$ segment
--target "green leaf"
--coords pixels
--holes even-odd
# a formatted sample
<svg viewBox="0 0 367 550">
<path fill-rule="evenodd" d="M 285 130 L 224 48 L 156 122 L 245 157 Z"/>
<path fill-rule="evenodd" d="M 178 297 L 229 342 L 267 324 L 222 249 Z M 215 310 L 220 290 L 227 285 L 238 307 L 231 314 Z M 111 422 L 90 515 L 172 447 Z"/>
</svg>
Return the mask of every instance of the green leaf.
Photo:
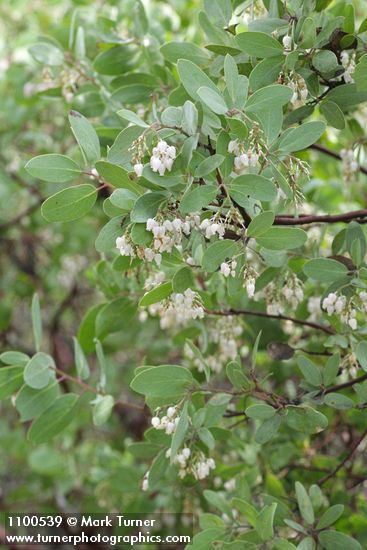
<svg viewBox="0 0 367 550">
<path fill-rule="evenodd" d="M 273 538 L 274 534 L 274 530 L 273 526 L 275 513 L 278 505 L 276 502 L 272 504 L 264 507 L 261 511 L 257 517 L 255 526 L 256 530 L 260 536 L 262 541 L 267 541 Z"/>
<path fill-rule="evenodd" d="M 192 43 L 186 42 L 179 42 L 173 41 L 165 44 L 161 46 L 160 50 L 164 58 L 168 61 L 172 63 L 177 63 L 179 59 L 183 59 L 188 60 L 195 64 L 199 66 L 203 66 L 207 65 L 211 57 L 209 53 L 205 50 L 199 47 Z"/>
<path fill-rule="evenodd" d="M 136 56 L 138 53 L 136 46 L 129 44 L 121 44 L 101 52 L 97 56 L 94 60 L 93 65 L 94 70 L 101 74 L 110 76 L 123 74 L 129 71 L 133 68 L 136 61 Z"/>
<path fill-rule="evenodd" d="M 95 243 L 95 247 L 98 252 L 107 252 L 112 249 L 116 249 L 116 238 L 122 235 L 122 216 L 116 216 L 110 220 L 103 226 L 96 239 Z M 129 258 L 129 263 L 131 262 L 131 258 Z"/>
<path fill-rule="evenodd" d="M 340 518 L 344 511 L 344 505 L 338 504 L 332 506 L 327 510 L 324 513 L 317 524 L 316 529 L 320 530 L 328 527 L 334 523 Z"/>
<path fill-rule="evenodd" d="M 101 340 L 110 334 L 114 333 L 127 328 L 130 324 L 136 313 L 136 303 L 128 298 L 126 297 L 121 297 L 113 300 L 109 303 L 104 305 L 97 314 L 95 324 L 96 336 Z"/>
<path fill-rule="evenodd" d="M 54 222 L 64 222 L 73 221 L 82 217 L 88 213 L 95 204 L 97 197 L 97 191 L 91 184 L 83 184 L 76 186 L 67 188 L 62 190 L 48 198 L 43 204 L 41 210 L 43 216 L 47 221 Z"/>
<path fill-rule="evenodd" d="M 318 388 L 322 383 L 322 377 L 320 369 L 318 366 L 305 356 L 299 356 L 297 362 L 297 363 L 304 377 L 308 383 Z"/>
<path fill-rule="evenodd" d="M 39 352 L 29 360 L 24 370 L 24 382 L 31 388 L 39 390 L 47 386 L 50 380 L 51 374 L 51 368 L 56 366 L 51 356 L 45 353 Z"/>
<path fill-rule="evenodd" d="M 303 124 L 295 128 L 292 128 L 286 131 L 280 139 L 278 147 L 282 151 L 291 152 L 301 150 L 307 148 L 318 140 L 324 132 L 326 126 L 324 122 L 318 121 L 312 121 Z"/>
<path fill-rule="evenodd" d="M 161 301 L 168 297 L 172 293 L 173 289 L 171 280 L 160 285 L 145 293 L 143 297 L 140 299 L 139 304 L 140 307 L 145 307 L 150 305 Z"/>
<path fill-rule="evenodd" d="M 311 434 L 315 434 L 325 429 L 328 425 L 328 421 L 327 417 L 318 411 L 307 406 L 298 407 L 288 406 L 286 410 L 287 412 L 285 419 L 287 425 L 292 429 L 302 433 Z"/>
<path fill-rule="evenodd" d="M 77 374 L 80 379 L 84 380 L 88 378 L 90 374 L 90 370 L 89 367 L 88 362 L 82 349 L 76 337 L 73 338 L 74 346 L 74 358 Z"/>
<path fill-rule="evenodd" d="M 321 73 L 328 73 L 332 72 L 336 70 L 338 66 L 338 61 L 336 55 L 332 51 L 328 50 L 318 50 L 312 58 L 312 63 L 315 69 Z"/>
<path fill-rule="evenodd" d="M 93 407 L 93 422 L 95 426 L 101 426 L 107 421 L 110 416 L 114 406 L 114 400 L 113 396 L 109 395 L 105 395 L 103 396 L 98 396 L 95 403 Z"/>
<path fill-rule="evenodd" d="M 247 99 L 245 106 L 245 111 L 248 113 L 253 113 L 257 114 L 265 109 L 281 107 L 290 101 L 292 94 L 292 90 L 287 86 L 276 84 L 267 86 L 256 91 Z"/>
<path fill-rule="evenodd" d="M 342 111 L 336 103 L 332 101 L 326 100 L 320 104 L 320 111 L 325 118 L 328 124 L 334 127 L 334 128 L 342 130 L 345 126 L 345 119 Z"/>
<path fill-rule="evenodd" d="M 190 101 L 186 101 L 183 106 L 182 111 L 182 120 L 181 125 L 183 131 L 190 135 L 197 133 L 198 119 L 198 111 L 195 105 Z"/>
<path fill-rule="evenodd" d="M 323 372 L 323 381 L 325 386 L 333 384 L 338 374 L 340 365 L 340 354 L 336 353 L 328 359 Z"/>
<path fill-rule="evenodd" d="M 30 175 L 36 178 L 46 181 L 56 183 L 65 183 L 77 177 L 81 172 L 80 168 L 73 160 L 66 156 L 57 154 L 47 154 L 33 157 L 25 166 L 25 168 Z"/>
<path fill-rule="evenodd" d="M 304 273 L 310 278 L 316 280 L 320 282 L 325 282 L 330 283 L 342 278 L 346 276 L 348 272 L 347 268 L 344 264 L 333 259 L 325 258 L 316 258 L 318 259 L 313 259 L 306 262 L 303 268 Z"/>
<path fill-rule="evenodd" d="M 275 39 L 266 33 L 260 32 L 244 32 L 236 35 L 236 41 L 241 50 L 251 56 L 262 58 L 276 57 L 283 53 L 283 46 Z"/>
<path fill-rule="evenodd" d="M 275 217 L 274 212 L 270 211 L 265 211 L 253 218 L 248 227 L 245 234 L 249 237 L 255 238 L 262 235 L 268 231 L 273 224 Z"/>
<path fill-rule="evenodd" d="M 132 123 L 143 128 L 148 128 L 149 126 L 146 122 L 141 119 L 135 112 L 125 109 L 120 109 L 122 110 L 117 111 L 117 115 L 121 117 L 122 119 Z"/>
<path fill-rule="evenodd" d="M 188 401 L 186 401 L 182 409 L 180 416 L 179 421 L 174 432 L 172 439 L 170 457 L 170 463 L 173 464 L 176 456 L 177 452 L 181 446 L 185 438 L 187 431 L 189 427 L 188 412 Z"/>
<path fill-rule="evenodd" d="M 149 489 L 151 490 L 157 487 L 159 483 L 166 473 L 167 469 L 169 465 L 169 461 L 166 455 L 166 449 L 162 449 L 155 458 L 149 471 Z"/>
<path fill-rule="evenodd" d="M 204 427 L 200 427 L 197 432 L 197 434 L 199 438 L 204 444 L 207 448 L 211 450 L 214 449 L 215 445 L 215 440 L 212 434 L 208 429 Z"/>
<path fill-rule="evenodd" d="M 98 161 L 95 165 L 95 167 L 101 177 L 106 181 L 115 187 L 120 188 L 126 189 L 138 195 L 143 194 L 144 190 L 141 186 L 136 183 L 129 178 L 128 171 L 121 167 L 116 164 L 111 163 L 106 161 Z"/>
<path fill-rule="evenodd" d="M 212 272 L 216 271 L 222 262 L 223 262 L 228 258 L 230 258 L 235 255 L 238 250 L 238 244 L 230 240 L 224 239 L 210 244 L 203 254 L 202 263 L 202 267 L 205 271 Z"/>
<path fill-rule="evenodd" d="M 186 214 L 192 212 L 197 212 L 201 210 L 205 207 L 209 205 L 215 199 L 218 192 L 218 187 L 214 185 L 199 185 L 189 189 L 184 195 L 181 200 L 179 209 L 182 214 Z"/>
<path fill-rule="evenodd" d="M 256 239 L 257 243 L 261 246 L 270 250 L 288 250 L 300 247 L 307 241 L 307 233 L 302 229 L 290 227 L 271 227 L 266 233 Z"/>
<path fill-rule="evenodd" d="M 227 89 L 230 97 L 233 103 L 235 102 L 238 94 L 239 75 L 237 65 L 233 57 L 227 54 L 224 61 L 224 75 Z"/>
<path fill-rule="evenodd" d="M 27 435 L 29 441 L 33 443 L 38 444 L 48 441 L 57 435 L 69 425 L 75 416 L 77 401 L 78 403 L 79 396 L 72 393 L 59 396 L 32 424 Z"/>
<path fill-rule="evenodd" d="M 127 189 L 116 189 L 111 195 L 109 199 L 112 205 L 119 209 L 127 211 L 131 211 L 138 197 L 135 193 L 132 192 Z"/>
<path fill-rule="evenodd" d="M 44 65 L 54 66 L 58 66 L 63 65 L 65 61 L 63 51 L 55 45 L 49 42 L 43 41 L 45 42 L 39 42 L 30 47 L 29 51 L 35 60 Z"/>
<path fill-rule="evenodd" d="M 100 158 L 100 143 L 96 131 L 90 122 L 81 114 L 75 111 L 70 111 L 69 120 L 71 128 L 81 150 L 86 163 L 93 164 Z"/>
<path fill-rule="evenodd" d="M 34 293 L 32 300 L 31 311 L 32 319 L 33 335 L 35 343 L 36 350 L 39 351 L 42 341 L 42 323 L 40 305 L 38 293 Z"/>
<path fill-rule="evenodd" d="M 362 550 L 362 547 L 359 542 L 353 539 L 349 536 L 343 533 L 331 530 L 323 531 L 319 534 L 319 539 L 325 550 Z"/>
<path fill-rule="evenodd" d="M 160 206 L 163 201 L 167 198 L 165 194 L 158 192 L 151 192 L 143 195 L 137 200 L 133 209 L 130 216 L 132 222 L 140 223 L 145 222 L 150 218 L 154 218 L 157 213 Z"/>
<path fill-rule="evenodd" d="M 23 366 L 11 366 L 7 367 L 0 367 L 0 399 L 4 399 L 10 396 L 18 390 L 21 386 L 23 382 L 23 373 L 24 369 Z"/>
<path fill-rule="evenodd" d="M 253 174 L 247 174 L 236 177 L 228 187 L 230 197 L 241 206 L 246 207 L 248 204 L 248 198 L 264 201 L 271 201 L 275 199 L 277 192 L 276 186 L 271 180 L 259 175 Z"/>
<path fill-rule="evenodd" d="M 8 351 L 1 354 L 0 355 L 0 361 L 7 365 L 16 365 L 14 366 L 24 365 L 29 361 L 30 357 L 26 354 L 21 352 L 15 351 Z"/>
<path fill-rule="evenodd" d="M 194 280 L 192 268 L 188 266 L 184 266 L 177 271 L 174 275 L 172 281 L 172 288 L 173 292 L 178 293 L 183 293 L 187 288 L 191 288 L 195 285 Z"/>
<path fill-rule="evenodd" d="M 177 65 L 178 70 L 179 74 L 182 84 L 187 92 L 192 98 L 196 100 L 201 100 L 197 92 L 199 88 L 203 87 L 207 87 L 217 93 L 218 92 L 217 88 L 210 78 L 196 65 L 190 61 L 183 59 L 179 59 Z"/>
<path fill-rule="evenodd" d="M 228 110 L 228 106 L 227 106 L 225 101 L 218 91 L 213 89 L 209 87 L 203 86 L 198 89 L 197 93 L 202 102 L 211 110 L 215 113 L 221 115 L 226 114 Z"/>
<path fill-rule="evenodd" d="M 367 92 L 367 54 L 364 54 L 359 60 L 354 72 L 353 77 L 356 83 L 357 89 L 360 92 Z"/>
<path fill-rule="evenodd" d="M 255 404 L 250 406 L 245 409 L 245 414 L 250 418 L 262 420 L 266 420 L 273 417 L 276 413 L 276 409 L 266 404 Z"/>
<path fill-rule="evenodd" d="M 206 176 L 218 168 L 222 164 L 225 159 L 224 155 L 217 154 L 208 157 L 203 160 L 197 167 L 195 171 L 195 177 L 198 178 L 204 177 Z"/>
<path fill-rule="evenodd" d="M 299 509 L 302 516 L 306 523 L 310 525 L 315 521 L 314 510 L 309 496 L 306 490 L 302 484 L 298 480 L 295 484 L 296 495 Z"/>
<path fill-rule="evenodd" d="M 237 362 L 231 361 L 226 367 L 226 373 L 229 380 L 233 386 L 236 390 L 247 389 L 251 388 L 251 384 L 249 380 L 243 372 L 241 367 Z"/>
<path fill-rule="evenodd" d="M 353 407 L 354 405 L 354 401 L 345 395 L 334 392 L 331 392 L 326 395 L 324 399 L 324 403 L 329 406 L 340 410 L 345 410 Z"/>
<path fill-rule="evenodd" d="M 58 382 L 55 381 L 38 391 L 24 384 L 16 396 L 15 404 L 16 408 L 20 414 L 20 419 L 22 423 L 33 419 L 41 415 L 55 400 L 58 396 L 60 391 Z"/>
<path fill-rule="evenodd" d="M 161 365 L 161 366 L 145 368 L 135 376 L 130 385 L 133 391 L 143 394 L 147 397 L 153 397 L 172 398 L 173 401 L 184 395 L 192 385 L 194 381 L 192 374 L 188 369 L 180 366 L 170 365 Z"/>
<path fill-rule="evenodd" d="M 275 415 L 264 422 L 257 430 L 255 436 L 255 440 L 258 444 L 262 445 L 266 443 L 272 439 L 277 433 L 280 427 L 281 423 L 281 419 L 280 415 Z"/>
<path fill-rule="evenodd" d="M 360 365 L 365 372 L 367 372 L 367 343 L 366 341 L 362 341 L 358 343 L 358 344 L 355 351 L 356 357 Z"/>
</svg>

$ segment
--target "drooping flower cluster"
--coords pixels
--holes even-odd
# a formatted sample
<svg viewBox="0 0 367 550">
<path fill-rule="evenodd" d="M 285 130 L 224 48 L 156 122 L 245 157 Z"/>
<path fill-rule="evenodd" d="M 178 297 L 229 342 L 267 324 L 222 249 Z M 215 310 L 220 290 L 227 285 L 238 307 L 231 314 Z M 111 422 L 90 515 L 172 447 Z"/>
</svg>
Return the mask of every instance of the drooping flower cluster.
<svg viewBox="0 0 367 550">
<path fill-rule="evenodd" d="M 282 293 L 287 301 L 294 309 L 298 307 L 299 304 L 303 301 L 304 295 L 302 282 L 298 279 L 296 275 L 290 274 L 287 278 L 286 284 L 282 287 Z"/>
<path fill-rule="evenodd" d="M 358 162 L 355 157 L 353 149 L 343 149 L 339 152 L 342 159 L 342 166 L 344 181 L 349 182 L 352 178 L 359 170 L 359 166 Z"/>
<path fill-rule="evenodd" d="M 235 140 L 231 140 L 228 144 L 228 152 L 235 155 L 234 162 L 234 168 L 236 173 L 240 174 L 246 171 L 247 168 L 252 167 L 256 167 L 258 163 L 260 154 L 259 155 L 259 151 L 251 147 L 245 148 L 245 144 L 237 139 Z"/>
<path fill-rule="evenodd" d="M 295 108 L 302 106 L 305 102 L 308 96 L 308 90 L 306 82 L 303 77 L 296 73 L 291 73 L 287 85 L 293 92 L 293 94 L 290 101 Z"/>
<path fill-rule="evenodd" d="M 206 238 L 209 239 L 213 236 L 217 234 L 220 239 L 223 239 L 225 234 L 225 225 L 218 216 L 214 216 L 211 218 L 206 218 L 200 223 L 199 228 L 203 233 Z"/>
<path fill-rule="evenodd" d="M 155 272 L 151 275 L 146 278 L 144 285 L 144 289 L 146 290 L 150 290 L 163 283 L 165 279 L 165 273 L 162 271 L 158 271 L 160 272 Z"/>
<path fill-rule="evenodd" d="M 176 147 L 168 145 L 166 141 L 160 140 L 157 145 L 152 151 L 152 155 L 150 159 L 150 166 L 153 172 L 158 172 L 160 176 L 164 176 L 166 170 L 171 171 L 176 154 Z"/>
<path fill-rule="evenodd" d="M 163 140 L 159 140 L 156 146 L 153 148 L 149 163 L 153 172 L 157 172 L 160 176 L 164 176 L 166 170 L 171 171 L 173 166 L 173 163 L 176 157 L 176 148 Z M 144 133 L 136 140 L 135 140 L 130 148 L 130 150 L 134 151 L 133 160 L 133 168 L 137 177 L 142 177 L 144 166 L 141 160 L 147 147 L 145 143 Z"/>
<path fill-rule="evenodd" d="M 174 293 L 167 299 L 149 306 L 148 310 L 151 315 L 160 317 L 160 327 L 163 329 L 168 329 L 187 324 L 187 322 L 197 319 L 203 319 L 205 313 L 201 299 L 198 293 L 189 288 L 182 293 Z"/>
<path fill-rule="evenodd" d="M 342 51 L 340 56 L 341 62 L 342 65 L 345 70 L 343 74 L 344 81 L 347 83 L 354 83 L 354 79 L 353 76 L 356 66 L 355 57 L 355 53 L 354 51 L 351 55 L 345 50 L 343 51 Z"/>
<path fill-rule="evenodd" d="M 148 219 L 146 223 L 146 229 L 153 233 L 154 240 L 153 241 L 153 250 L 155 253 L 172 252 L 173 247 L 181 244 L 183 235 L 190 235 L 191 230 L 195 223 L 193 218 L 187 217 L 182 221 L 179 217 L 172 220 L 165 220 L 161 223 L 154 218 Z"/>
<path fill-rule="evenodd" d="M 166 434 L 171 434 L 174 432 L 179 421 L 179 416 L 177 407 L 170 406 L 172 407 L 168 407 L 166 413 L 162 416 L 157 416 L 161 411 L 157 408 L 156 415 L 151 419 L 151 423 L 154 428 L 160 430 L 164 430 Z"/>
<path fill-rule="evenodd" d="M 174 463 L 179 466 L 179 476 L 182 480 L 187 475 L 191 474 L 198 480 L 202 480 L 210 475 L 211 470 L 215 469 L 215 463 L 214 459 L 205 457 L 204 453 L 200 451 L 195 453 L 192 453 L 190 448 L 185 447 L 180 451 L 178 452 L 174 459 Z M 170 449 L 168 449 L 166 455 L 167 459 L 170 455 Z"/>
<path fill-rule="evenodd" d="M 244 268 L 243 277 L 243 284 L 246 289 L 247 294 L 249 298 L 253 298 L 255 293 L 256 281 L 257 274 L 254 268 L 249 265 Z"/>
<path fill-rule="evenodd" d="M 318 318 L 320 314 L 321 304 L 321 298 L 317 296 L 312 296 L 308 298 L 307 307 L 307 309 L 310 314 L 309 320 L 314 321 Z"/>
<path fill-rule="evenodd" d="M 229 262 L 223 262 L 220 267 L 220 271 L 222 275 L 226 278 L 230 277 L 228 276 L 234 277 L 236 276 L 236 272 L 237 262 L 234 258 Z"/>
<path fill-rule="evenodd" d="M 225 316 L 216 321 L 213 325 L 208 327 L 207 337 L 209 345 L 215 345 L 216 349 L 202 359 L 196 355 L 190 346 L 187 343 L 184 348 L 184 355 L 188 360 L 190 365 L 198 369 L 199 372 L 204 372 L 205 368 L 204 360 L 212 372 L 218 373 L 221 372 L 228 362 L 237 358 L 241 344 L 239 337 L 243 331 L 243 327 L 240 320 L 235 316 Z M 199 336 L 199 347 L 201 347 L 202 342 Z"/>
<path fill-rule="evenodd" d="M 357 329 L 357 318 L 356 320 L 357 311 L 353 304 L 352 300 L 348 300 L 346 296 L 341 294 L 339 295 L 336 293 L 332 292 L 325 298 L 322 303 L 322 307 L 326 310 L 329 315 L 337 314 L 341 320 L 343 322 L 349 325 L 352 330 Z M 367 298 L 367 293 L 363 293 L 366 294 L 366 300 Z"/>
</svg>

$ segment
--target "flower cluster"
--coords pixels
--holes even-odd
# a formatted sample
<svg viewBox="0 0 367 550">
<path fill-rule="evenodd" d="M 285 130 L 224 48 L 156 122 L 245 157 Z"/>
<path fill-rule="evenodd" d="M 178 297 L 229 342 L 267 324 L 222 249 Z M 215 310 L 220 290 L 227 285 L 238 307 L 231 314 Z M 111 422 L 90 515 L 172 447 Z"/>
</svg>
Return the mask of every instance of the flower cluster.
<svg viewBox="0 0 367 550">
<path fill-rule="evenodd" d="M 171 434 L 174 432 L 179 421 L 179 417 L 177 408 L 172 406 L 167 408 L 166 414 L 160 417 L 158 416 L 159 408 L 156 412 L 156 415 L 151 419 L 151 423 L 154 428 L 160 430 L 164 430 L 166 434 Z"/>
<path fill-rule="evenodd" d="M 152 155 L 150 159 L 150 166 L 153 172 L 158 172 L 160 176 L 164 176 L 166 170 L 171 171 L 176 154 L 176 147 L 168 145 L 166 141 L 160 140 L 157 145 L 152 151 Z"/>
<path fill-rule="evenodd" d="M 228 145 L 228 152 L 235 155 L 234 164 L 235 172 L 239 174 L 245 172 L 247 168 L 252 167 L 256 167 L 258 163 L 259 159 L 259 152 L 252 148 L 245 149 L 244 143 L 240 142 L 236 139 L 237 140 L 231 140 Z"/>
<path fill-rule="evenodd" d="M 318 317 L 320 313 L 321 302 L 321 298 L 316 296 L 312 296 L 308 298 L 307 306 L 307 310 L 310 314 L 309 320 L 315 321 Z"/>
<path fill-rule="evenodd" d="M 355 56 L 355 52 L 353 52 L 351 56 L 350 56 L 348 52 L 344 50 L 343 52 L 342 50 L 340 57 L 342 65 L 345 70 L 343 76 L 345 82 L 348 83 L 354 83 L 353 75 L 356 67 Z"/>
<path fill-rule="evenodd" d="M 207 458 L 201 451 L 194 454 L 191 451 L 189 447 L 185 447 L 179 452 L 178 452 L 174 459 L 174 463 L 179 466 L 179 476 L 182 480 L 187 475 L 191 474 L 198 480 L 204 479 L 210 475 L 211 470 L 215 469 L 215 461 L 211 458 Z M 167 459 L 170 455 L 170 449 L 168 449 L 166 455 Z"/>
<path fill-rule="evenodd" d="M 213 236 L 217 234 L 220 239 L 223 239 L 225 232 L 225 226 L 217 216 L 210 218 L 206 218 L 200 223 L 199 228 L 204 234 L 207 239 L 209 239 Z"/>
<path fill-rule="evenodd" d="M 236 276 L 236 272 L 237 262 L 234 258 L 229 262 L 223 262 L 220 267 L 220 271 L 222 275 L 226 278 L 230 277 L 228 276 L 234 277 Z"/>
<path fill-rule="evenodd" d="M 146 278 L 144 285 L 144 289 L 146 290 L 150 290 L 163 283 L 165 279 L 165 274 L 163 271 L 159 271 L 154 273 L 150 276 Z"/>
<path fill-rule="evenodd" d="M 160 326 L 162 329 L 166 329 L 184 325 L 191 320 L 200 319 L 204 318 L 204 310 L 200 296 L 196 292 L 189 288 L 182 293 L 174 293 L 167 299 L 161 302 L 159 302 L 148 307 L 149 313 L 154 316 L 158 315 L 160 318 Z"/>
<path fill-rule="evenodd" d="M 155 253 L 172 252 L 173 247 L 181 244 L 182 239 L 184 235 L 188 236 L 191 231 L 193 221 L 190 217 L 186 217 L 184 221 L 179 218 L 176 218 L 172 220 L 165 220 L 161 223 L 154 218 L 148 219 L 146 223 L 146 229 L 153 233 L 154 240 L 153 241 L 153 249 Z"/>
<path fill-rule="evenodd" d="M 303 301 L 304 295 L 302 282 L 294 274 L 290 274 L 287 279 L 286 283 L 282 289 L 282 293 L 287 301 L 293 308 L 297 308 L 299 304 Z"/>
<path fill-rule="evenodd" d="M 293 94 L 290 101 L 295 108 L 302 106 L 305 102 L 307 98 L 308 94 L 308 90 L 306 82 L 303 77 L 298 74 L 293 73 L 287 85 L 293 92 Z"/>
<path fill-rule="evenodd" d="M 246 266 L 244 269 L 243 276 L 243 284 L 246 289 L 247 294 L 249 298 L 253 298 L 255 293 L 256 280 L 257 274 L 255 270 L 250 266 Z"/>
<path fill-rule="evenodd" d="M 342 159 L 342 166 L 344 179 L 346 182 L 350 181 L 355 174 L 359 171 L 359 166 L 358 162 L 355 157 L 353 149 L 343 149 L 339 152 Z"/>
<path fill-rule="evenodd" d="M 328 315 L 338 314 L 342 322 L 348 324 L 352 330 L 357 329 L 357 318 L 356 320 L 357 310 L 353 306 L 352 301 L 347 299 L 345 295 L 338 295 L 332 291 L 322 302 L 322 307 L 327 311 Z M 367 298 L 367 293 L 363 293 L 366 294 L 366 300 Z"/>
<path fill-rule="evenodd" d="M 166 170 L 171 171 L 172 169 L 173 163 L 176 157 L 176 148 L 163 140 L 159 140 L 157 144 L 153 149 L 149 164 L 153 172 L 157 172 L 160 176 L 164 176 Z M 134 142 L 130 149 L 135 151 L 133 159 L 133 168 L 137 177 L 141 177 L 143 173 L 144 165 L 140 162 L 146 148 L 144 138 L 142 135 L 139 139 Z"/>
</svg>

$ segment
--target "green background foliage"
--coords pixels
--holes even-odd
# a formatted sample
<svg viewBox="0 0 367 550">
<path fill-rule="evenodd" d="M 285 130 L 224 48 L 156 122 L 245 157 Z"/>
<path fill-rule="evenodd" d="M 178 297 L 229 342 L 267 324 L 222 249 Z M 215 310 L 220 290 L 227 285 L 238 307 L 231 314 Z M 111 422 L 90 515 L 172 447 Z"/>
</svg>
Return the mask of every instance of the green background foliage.
<svg viewBox="0 0 367 550">
<path fill-rule="evenodd" d="M 35 1 L 1 1 L 0 224 L 1 267 L 0 444 L 1 503 L 3 510 L 50 512 L 187 512 L 195 515 L 195 536 L 188 549 L 356 550 L 367 547 L 366 490 L 367 353 L 366 332 L 367 293 L 365 184 L 366 180 L 367 12 L 363 1 L 311 0 L 207 0 Z M 170 233 L 174 221 L 181 224 L 172 246 L 160 248 L 150 225 L 152 217 Z M 160 174 L 153 161 L 162 140 L 171 148 L 171 161 Z M 172 430 L 154 429 L 155 419 L 177 417 Z M 179 467 L 182 449 L 190 449 L 190 457 Z M 210 465 L 204 475 L 198 474 L 198 463 Z M 193 299 L 182 311 L 182 301 L 192 292 Z M 178 524 L 175 532 L 185 533 L 185 524 Z M 118 253 L 128 243 L 130 253 Z"/>
</svg>

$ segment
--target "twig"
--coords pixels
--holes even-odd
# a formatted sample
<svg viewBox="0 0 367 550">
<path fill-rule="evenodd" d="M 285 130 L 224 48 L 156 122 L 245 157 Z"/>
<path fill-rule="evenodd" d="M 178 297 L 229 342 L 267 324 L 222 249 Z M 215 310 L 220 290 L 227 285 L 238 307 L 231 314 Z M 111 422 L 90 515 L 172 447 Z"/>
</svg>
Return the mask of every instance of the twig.
<svg viewBox="0 0 367 550">
<path fill-rule="evenodd" d="M 367 435 L 367 427 L 359 438 L 355 442 L 352 446 L 349 452 L 343 460 L 328 474 L 319 480 L 317 483 L 320 486 L 324 484 L 327 481 L 333 478 L 345 465 L 353 456 L 356 451 L 363 440 Z"/>
<path fill-rule="evenodd" d="M 274 225 L 304 225 L 314 223 L 329 223 L 348 222 L 351 220 L 356 220 L 362 223 L 366 223 L 367 213 L 367 209 L 360 209 L 362 210 L 351 211 L 343 214 L 327 215 L 302 215 L 298 217 L 290 216 L 286 215 L 276 216 L 274 221 Z"/>
<path fill-rule="evenodd" d="M 316 330 L 320 330 L 329 335 L 334 335 L 335 331 L 329 326 L 323 325 L 313 322 L 299 319 L 288 316 L 283 315 L 279 315 L 269 314 L 265 312 L 256 311 L 244 309 L 240 310 L 235 310 L 231 309 L 226 311 L 210 310 L 206 310 L 206 313 L 213 315 L 221 315 L 225 316 L 238 315 L 248 315 L 274 319 L 282 321 L 283 320 L 292 322 L 292 323 L 304 326 L 307 326 Z"/>
</svg>

